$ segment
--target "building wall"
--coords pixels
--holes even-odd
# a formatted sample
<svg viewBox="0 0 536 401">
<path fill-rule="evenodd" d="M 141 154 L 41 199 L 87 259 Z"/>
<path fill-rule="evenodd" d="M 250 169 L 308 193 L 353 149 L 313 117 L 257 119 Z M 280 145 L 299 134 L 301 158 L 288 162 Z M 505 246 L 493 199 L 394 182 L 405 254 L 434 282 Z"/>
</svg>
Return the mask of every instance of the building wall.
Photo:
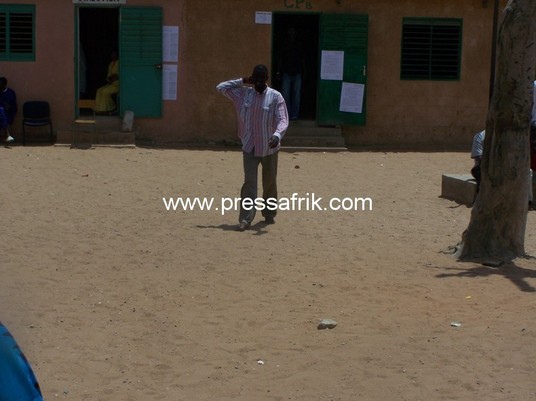
<svg viewBox="0 0 536 401">
<path fill-rule="evenodd" d="M 185 131 L 195 130 L 196 136 L 205 139 L 217 139 L 234 137 L 236 122 L 229 100 L 214 94 L 214 87 L 219 81 L 248 74 L 256 63 L 271 63 L 271 26 L 254 24 L 254 11 L 334 13 L 369 14 L 368 93 L 367 124 L 363 127 L 342 127 L 348 145 L 361 147 L 424 148 L 444 149 L 467 148 L 474 133 L 484 127 L 487 110 L 489 90 L 493 12 L 493 1 L 471 0 L 451 0 L 447 1 L 411 0 L 382 1 L 314 0 L 300 2 L 295 0 L 255 1 L 228 0 L 219 2 L 219 7 L 210 7 L 210 0 L 187 1 L 184 26 L 189 36 L 187 59 L 189 80 L 180 93 L 198 105 L 191 113 Z M 461 81 L 400 81 L 400 48 L 403 17 L 463 18 L 463 35 Z"/>
<path fill-rule="evenodd" d="M 369 11 L 370 21 L 368 103 L 367 126 L 345 129 L 347 143 L 363 146 L 393 145 L 397 147 L 420 147 L 442 149 L 467 148 L 475 132 L 484 128 L 487 111 L 489 92 L 493 11 L 492 6 L 483 9 L 481 0 L 424 1 L 400 1 L 388 9 L 377 4 Z M 422 17 L 463 18 L 463 34 L 461 68 L 461 79 L 457 81 L 416 81 L 400 80 L 400 51 L 402 24 L 402 17 Z"/>
<path fill-rule="evenodd" d="M 55 0 L 47 2 L 35 2 L 36 8 L 35 42 L 36 60 L 31 62 L 0 62 L 0 74 L 8 78 L 8 86 L 16 90 L 20 111 L 14 126 L 14 136 L 20 129 L 20 123 L 22 112 L 22 102 L 30 100 L 45 100 L 49 101 L 53 115 L 53 125 L 72 117 L 74 110 L 74 70 L 73 66 L 74 44 L 74 14 L 72 4 L 67 0 L 60 1 Z M 23 0 L 10 0 L 8 4 L 33 4 Z"/>
<path fill-rule="evenodd" d="M 36 22 L 35 28 L 36 48 L 36 60 L 31 62 L 0 62 L 0 74 L 7 77 L 9 86 L 16 91 L 20 110 L 24 101 L 33 100 L 46 100 L 50 103 L 53 122 L 55 130 L 70 128 L 76 116 L 75 93 L 75 8 L 72 0 L 9 0 L 8 4 L 35 4 Z M 163 119 L 136 119 L 136 124 L 140 137 L 155 142 L 176 142 L 182 140 L 183 130 L 180 125 L 188 118 L 188 110 L 182 101 L 163 101 Z M 158 6 L 163 8 L 163 24 L 183 28 L 183 2 L 179 0 L 127 0 L 127 6 Z M 14 124 L 14 133 L 16 137 L 20 128 L 22 112 L 21 109 Z M 181 70 L 178 84 L 179 88 L 184 85 L 186 78 Z M 186 58 L 184 54 L 185 46 L 180 46 L 179 61 Z"/>
<path fill-rule="evenodd" d="M 236 117 L 228 100 L 215 91 L 215 86 L 221 81 L 250 74 L 253 66 L 259 63 L 271 64 L 272 40 L 272 26 L 254 23 L 255 11 L 266 11 L 292 13 L 346 13 L 369 14 L 369 37 L 367 97 L 367 124 L 362 127 L 343 127 L 343 132 L 349 145 L 361 148 L 371 147 L 456 149 L 469 147 L 473 133 L 484 127 L 487 110 L 490 74 L 493 0 L 377 0 L 373 1 L 325 0 L 127 0 L 127 6 L 159 6 L 163 8 L 164 25 L 178 25 L 180 30 L 179 57 L 178 100 L 163 102 L 163 119 L 136 119 L 140 138 L 165 146 L 190 141 L 217 141 L 236 137 Z M 34 0 L 36 7 L 36 62 L 2 62 L 0 75 L 5 75 L 19 96 L 19 103 L 33 99 L 46 99 L 50 101 L 56 128 L 69 126 L 75 116 L 74 53 L 75 8 L 70 0 Z M 403 17 L 463 18 L 463 34 L 461 80 L 452 82 L 434 81 L 400 81 L 400 48 Z M 9 3 L 29 4 L 28 0 L 10 0 Z"/>
</svg>

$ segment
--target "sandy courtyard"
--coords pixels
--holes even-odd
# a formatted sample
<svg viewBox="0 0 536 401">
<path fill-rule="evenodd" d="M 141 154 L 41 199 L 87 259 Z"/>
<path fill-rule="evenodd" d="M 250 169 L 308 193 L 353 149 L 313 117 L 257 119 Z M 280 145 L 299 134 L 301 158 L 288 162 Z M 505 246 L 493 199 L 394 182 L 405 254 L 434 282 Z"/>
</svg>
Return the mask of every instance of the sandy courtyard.
<svg viewBox="0 0 536 401">
<path fill-rule="evenodd" d="M 536 260 L 521 259 L 500 268 L 458 262 L 442 251 L 457 243 L 469 220 L 470 209 L 439 197 L 442 173 L 468 173 L 472 163 L 467 153 L 280 153 L 279 196 L 321 196 L 325 207 L 330 198 L 369 198 L 374 202 L 372 211 L 279 211 L 275 225 L 265 226 L 259 214 L 250 231 L 236 232 L 237 212 L 166 210 L 162 197 L 209 197 L 218 205 L 223 197 L 237 197 L 242 180 L 241 153 L 236 151 L 163 150 L 143 148 L 78 150 L 52 147 L 0 148 L 3 251 L 0 256 L 0 320 L 12 331 L 33 366 L 47 401 L 204 401 L 208 400 L 393 401 L 405 400 L 530 401 L 536 400 Z M 536 212 L 529 212 L 525 251 L 536 256 Z M 317 330 L 320 319 L 334 319 L 338 324 L 334 329 Z"/>
</svg>

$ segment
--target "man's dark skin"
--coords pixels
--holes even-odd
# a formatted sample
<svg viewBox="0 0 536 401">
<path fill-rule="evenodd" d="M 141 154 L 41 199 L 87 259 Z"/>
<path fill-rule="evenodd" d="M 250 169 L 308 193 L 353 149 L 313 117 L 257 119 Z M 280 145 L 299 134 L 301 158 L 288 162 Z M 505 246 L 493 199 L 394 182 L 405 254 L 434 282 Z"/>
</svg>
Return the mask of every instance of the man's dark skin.
<svg viewBox="0 0 536 401">
<path fill-rule="evenodd" d="M 253 85 L 256 91 L 260 94 L 264 92 L 267 87 L 266 83 L 269 78 L 267 72 L 258 70 L 254 70 L 253 74 L 251 76 L 242 78 L 243 84 Z M 279 138 L 274 134 L 270 139 L 268 144 L 270 148 L 275 148 L 279 143 Z"/>
</svg>

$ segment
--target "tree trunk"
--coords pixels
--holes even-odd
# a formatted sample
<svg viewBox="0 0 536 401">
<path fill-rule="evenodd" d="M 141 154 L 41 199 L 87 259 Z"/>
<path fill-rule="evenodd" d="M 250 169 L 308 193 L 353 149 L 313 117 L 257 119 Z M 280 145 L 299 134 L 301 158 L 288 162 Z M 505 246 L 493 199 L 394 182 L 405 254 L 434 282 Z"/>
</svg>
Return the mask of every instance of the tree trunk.
<svg viewBox="0 0 536 401">
<path fill-rule="evenodd" d="M 536 0 L 511 0 L 505 10 L 504 17 L 499 29 L 496 82 L 488 113 L 481 170 L 482 175 L 480 190 L 473 208 L 469 225 L 462 236 L 462 240 L 457 252 L 457 257 L 461 259 L 476 259 L 490 257 L 508 260 L 525 255 L 524 244 L 529 195 L 529 164 L 530 153 L 529 140 L 533 85 L 536 75 Z"/>
</svg>

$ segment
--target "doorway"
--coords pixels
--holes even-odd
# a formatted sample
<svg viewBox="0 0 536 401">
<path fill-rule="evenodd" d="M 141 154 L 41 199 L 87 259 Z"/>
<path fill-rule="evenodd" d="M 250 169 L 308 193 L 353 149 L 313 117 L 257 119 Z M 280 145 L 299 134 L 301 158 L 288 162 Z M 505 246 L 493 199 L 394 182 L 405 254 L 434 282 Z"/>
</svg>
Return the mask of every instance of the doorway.
<svg viewBox="0 0 536 401">
<path fill-rule="evenodd" d="M 78 99 L 95 99 L 96 90 L 101 86 L 106 84 L 106 78 L 111 52 L 118 51 L 119 39 L 119 8 L 101 7 L 79 7 L 78 12 L 78 80 L 77 84 L 78 92 Z M 78 110 L 79 115 L 92 112 L 92 110 L 83 108 Z"/>
<path fill-rule="evenodd" d="M 281 76 L 276 74 L 280 68 L 285 46 L 288 39 L 289 29 L 293 29 L 296 36 L 296 40 L 302 49 L 303 64 L 303 68 L 301 80 L 301 99 L 299 107 L 298 119 L 303 120 L 316 120 L 317 98 L 319 39 L 319 28 L 320 14 L 296 14 L 274 13 L 272 24 L 272 85 L 277 91 L 282 91 L 282 81 Z"/>
</svg>

